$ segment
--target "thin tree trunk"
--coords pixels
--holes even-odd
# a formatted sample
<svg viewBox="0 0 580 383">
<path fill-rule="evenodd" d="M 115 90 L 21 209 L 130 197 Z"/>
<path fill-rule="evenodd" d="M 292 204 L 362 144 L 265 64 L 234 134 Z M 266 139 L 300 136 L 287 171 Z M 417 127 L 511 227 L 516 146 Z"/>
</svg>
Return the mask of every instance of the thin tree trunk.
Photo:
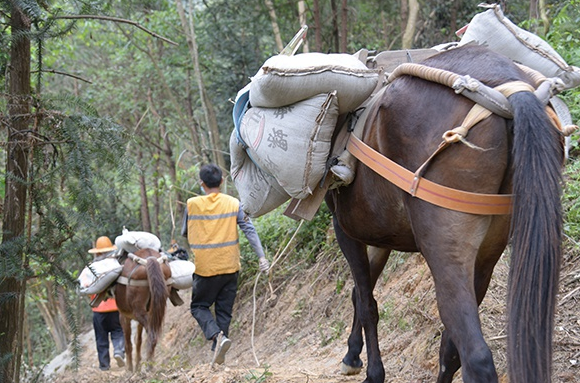
<svg viewBox="0 0 580 383">
<path fill-rule="evenodd" d="M 279 28 L 277 21 L 277 17 L 273 3 L 271 0 L 265 0 L 265 3 L 267 8 L 269 12 L 271 22 L 274 36 L 276 45 L 278 52 L 282 51 L 284 47 L 281 36 Z"/>
<path fill-rule="evenodd" d="M 409 0 L 409 14 L 406 26 L 403 34 L 402 41 L 402 49 L 411 49 L 413 44 L 413 40 L 416 28 L 418 18 L 419 10 L 419 4 L 417 0 Z"/>
<path fill-rule="evenodd" d="M 318 53 L 322 51 L 322 42 L 321 33 L 322 27 L 320 17 L 320 11 L 319 0 L 314 0 L 313 3 L 314 30 L 315 34 L 315 49 Z"/>
<path fill-rule="evenodd" d="M 336 52 L 340 52 L 339 34 L 338 19 L 338 11 L 336 3 L 336 0 L 331 0 L 332 20 L 332 24 L 333 32 L 332 32 L 334 43 L 334 51 Z"/>
<path fill-rule="evenodd" d="M 66 329 L 61 322 L 58 308 L 55 304 L 54 300 L 50 291 L 51 286 L 46 286 L 46 291 L 36 291 L 35 295 L 37 296 L 35 303 L 48 329 L 55 344 L 55 349 L 58 354 L 66 349 L 67 345 Z M 45 296 L 46 300 L 41 298 Z"/>
<path fill-rule="evenodd" d="M 160 228 L 161 200 L 160 181 L 160 175 L 163 171 L 161 168 L 161 154 L 159 150 L 156 151 L 155 170 L 153 177 L 153 183 L 155 186 L 154 192 L 153 207 L 154 214 L 153 215 L 153 233 L 160 237 Z M 176 184 L 176 179 L 172 179 L 173 184 Z M 173 165 L 173 173 L 175 173 L 175 168 Z M 169 192 L 172 193 L 171 189 Z"/>
<path fill-rule="evenodd" d="M 149 213 L 146 180 L 143 169 L 142 170 L 143 154 L 140 148 L 137 153 L 137 164 L 139 168 L 139 181 L 140 189 L 141 205 L 140 210 L 141 216 L 142 230 L 147 232 L 151 232 L 151 221 Z"/>
<path fill-rule="evenodd" d="M 538 27 L 539 27 L 538 23 L 539 15 L 538 4 L 538 0 L 530 0 L 529 7 L 529 18 L 531 22 L 529 27 L 531 32 L 538 33 Z"/>
<path fill-rule="evenodd" d="M 27 201 L 26 184 L 28 177 L 28 157 L 29 147 L 27 133 L 29 126 L 29 114 L 31 110 L 30 61 L 31 53 L 30 40 L 22 34 L 21 37 L 13 40 L 11 45 L 8 81 L 8 90 L 10 97 L 8 104 L 8 114 L 10 123 L 6 148 L 5 196 L 4 200 L 2 224 L 2 245 L 12 242 L 13 246 L 9 245 L 10 253 L 2 252 L 1 257 L 10 258 L 19 270 L 26 268 L 26 260 L 23 249 L 24 244 L 25 218 Z M 24 300 L 26 285 L 24 280 L 15 275 L 0 279 L 0 361 L 0 382 L 19 382 L 19 377 L 23 344 Z M 11 33 L 14 37 L 20 32 L 30 32 L 30 20 L 13 4 L 10 20 Z"/>
<path fill-rule="evenodd" d="M 298 2 L 298 6 L 299 18 L 300 26 L 307 25 L 305 0 L 301 0 Z M 306 38 L 305 38 L 302 44 L 302 52 L 304 53 L 308 53 L 309 51 L 308 39 Z"/>
<path fill-rule="evenodd" d="M 539 0 L 539 5 L 540 19 L 542 20 L 543 28 L 542 32 L 542 36 L 544 36 L 548 33 L 550 26 L 550 21 L 547 15 L 546 4 L 546 0 Z"/>
<path fill-rule="evenodd" d="M 191 5 L 189 2 L 189 11 L 190 13 L 189 26 L 186 19 L 185 12 L 181 0 L 176 0 L 177 7 L 183 29 L 186 35 L 197 81 L 201 100 L 211 145 L 211 157 L 215 163 L 223 169 L 226 170 L 225 159 L 222 151 L 223 149 L 220 137 L 216 114 L 210 99 L 207 94 L 199 65 L 199 57 L 196 39 L 196 35 Z"/>
<path fill-rule="evenodd" d="M 341 12 L 341 16 L 340 39 L 340 52 L 345 53 L 347 52 L 348 36 L 348 13 L 347 0 L 342 0 Z"/>
</svg>

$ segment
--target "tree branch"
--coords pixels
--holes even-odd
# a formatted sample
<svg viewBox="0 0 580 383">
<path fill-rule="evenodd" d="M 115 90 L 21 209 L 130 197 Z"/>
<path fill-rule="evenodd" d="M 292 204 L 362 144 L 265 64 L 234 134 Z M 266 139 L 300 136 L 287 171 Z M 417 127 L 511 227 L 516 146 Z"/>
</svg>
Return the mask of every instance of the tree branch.
<svg viewBox="0 0 580 383">
<path fill-rule="evenodd" d="M 90 84 L 92 84 L 92 82 L 91 81 L 75 75 L 64 72 L 59 71 L 50 69 L 51 70 L 47 70 L 43 69 L 42 72 L 49 73 L 57 74 L 65 76 L 67 76 L 86 82 Z M 33 71 L 30 73 L 38 73 L 38 71 Z"/>
<path fill-rule="evenodd" d="M 95 15 L 70 15 L 68 16 L 58 16 L 54 19 L 94 19 L 111 21 L 121 23 L 129 24 L 134 26 L 144 31 L 152 36 L 160 39 L 166 42 L 176 46 L 179 44 L 171 40 L 157 34 L 149 30 L 138 23 L 137 22 L 125 19 L 107 16 Z"/>
</svg>

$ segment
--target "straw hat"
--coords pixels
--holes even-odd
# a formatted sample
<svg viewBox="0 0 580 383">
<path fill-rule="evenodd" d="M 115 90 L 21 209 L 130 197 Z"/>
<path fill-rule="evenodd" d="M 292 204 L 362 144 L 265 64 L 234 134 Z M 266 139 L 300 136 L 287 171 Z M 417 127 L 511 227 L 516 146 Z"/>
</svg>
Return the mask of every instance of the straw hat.
<svg viewBox="0 0 580 383">
<path fill-rule="evenodd" d="M 92 254 L 109 252 L 117 249 L 117 247 L 116 246 L 112 244 L 111 240 L 107 237 L 105 236 L 101 236 L 96 240 L 95 247 L 87 251 Z"/>
</svg>

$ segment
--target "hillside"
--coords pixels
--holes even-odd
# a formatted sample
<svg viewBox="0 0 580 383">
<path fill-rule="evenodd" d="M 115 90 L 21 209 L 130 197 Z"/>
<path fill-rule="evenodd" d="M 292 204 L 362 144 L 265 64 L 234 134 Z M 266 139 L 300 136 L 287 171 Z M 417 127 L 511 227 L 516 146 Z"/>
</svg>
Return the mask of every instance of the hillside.
<svg viewBox="0 0 580 383">
<path fill-rule="evenodd" d="M 53 379 L 60 383 L 85 382 L 161 382 L 232 383 L 237 382 L 305 383 L 362 382 L 364 375 L 347 377 L 339 374 L 340 362 L 346 349 L 346 342 L 352 318 L 350 295 L 352 283 L 346 263 L 342 257 L 326 253 L 320 255 L 316 265 L 306 270 L 283 263 L 273 268 L 271 290 L 263 274 L 257 288 L 254 323 L 252 286 L 242 286 L 235 309 L 230 336 L 233 342 L 224 365 L 210 368 L 210 344 L 202 339 L 197 325 L 188 310 L 189 294 L 181 294 L 187 304 L 179 307 L 169 305 L 162 342 L 157 349 L 155 367 L 150 371 L 132 375 L 117 367 L 105 373 L 98 370 L 93 340 L 88 336 L 77 372 L 69 370 Z M 432 278 L 422 258 L 416 254 L 393 254 L 377 287 L 376 296 L 380 311 L 380 344 L 388 382 L 434 382 L 436 377 L 440 332 L 442 328 L 437 312 Z M 554 382 L 580 382 L 580 316 L 577 302 L 580 297 L 580 269 L 577 255 L 567 254 L 563 268 L 554 347 Z M 489 291 L 480 309 L 485 336 L 493 353 L 501 382 L 506 382 L 505 333 L 504 315 L 507 273 L 506 256 L 499 262 Z M 295 270 L 283 276 L 281 270 Z M 460 373 L 454 381 L 461 382 Z M 256 326 L 252 338 L 252 323 Z"/>
</svg>

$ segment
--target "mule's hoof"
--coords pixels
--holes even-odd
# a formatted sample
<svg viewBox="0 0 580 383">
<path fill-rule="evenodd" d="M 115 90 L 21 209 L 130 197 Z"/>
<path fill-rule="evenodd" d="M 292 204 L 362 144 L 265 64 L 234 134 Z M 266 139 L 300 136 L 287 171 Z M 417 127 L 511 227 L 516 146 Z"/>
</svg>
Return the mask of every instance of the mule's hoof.
<svg viewBox="0 0 580 383">
<path fill-rule="evenodd" d="M 343 362 L 341 362 L 341 368 L 340 373 L 343 375 L 355 375 L 360 373 L 362 369 L 362 365 L 361 367 L 356 367 L 350 366 L 346 364 Z"/>
</svg>

